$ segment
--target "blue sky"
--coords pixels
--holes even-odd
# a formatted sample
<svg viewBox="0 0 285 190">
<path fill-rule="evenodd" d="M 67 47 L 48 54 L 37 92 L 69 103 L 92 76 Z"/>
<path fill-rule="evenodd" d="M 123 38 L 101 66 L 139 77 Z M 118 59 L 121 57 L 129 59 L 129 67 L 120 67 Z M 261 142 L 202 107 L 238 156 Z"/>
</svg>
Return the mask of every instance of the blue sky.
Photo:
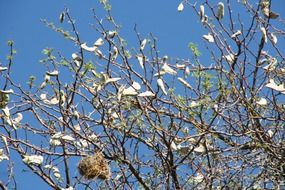
<svg viewBox="0 0 285 190">
<path fill-rule="evenodd" d="M 43 56 L 41 52 L 43 48 L 50 47 L 63 52 L 66 56 L 71 54 L 76 48 L 69 42 L 63 39 L 62 36 L 46 27 L 39 19 L 46 19 L 61 27 L 58 19 L 60 12 L 68 7 L 72 16 L 76 21 L 76 24 L 80 32 L 81 38 L 88 42 L 92 42 L 97 39 L 97 35 L 90 25 L 95 22 L 92 18 L 91 8 L 95 8 L 99 16 L 104 16 L 104 12 L 99 4 L 97 0 L 86 0 L 82 1 L 72 0 L 51 0 L 47 1 L 39 0 L 29 0 L 25 1 L 17 0 L 0 0 L 0 23 L 1 27 L 0 34 L 0 62 L 5 65 L 6 61 L 5 58 L 9 51 L 7 44 L 7 40 L 13 40 L 17 51 L 13 72 L 16 81 L 23 85 L 30 75 L 35 75 L 41 78 L 44 74 L 44 67 L 38 62 Z M 158 38 L 158 48 L 162 56 L 167 54 L 171 58 L 187 58 L 191 57 L 190 51 L 187 47 L 189 42 L 197 43 L 203 49 L 203 43 L 201 36 L 206 33 L 201 26 L 196 16 L 194 16 L 192 8 L 188 7 L 181 13 L 177 13 L 177 7 L 180 1 L 150 0 L 111 0 L 113 15 L 116 21 L 122 25 L 121 34 L 128 42 L 129 47 L 139 47 L 135 32 L 133 30 L 135 23 L 143 38 L 148 37 L 150 32 Z M 22 173 L 20 169 L 16 168 L 18 177 L 19 189 L 30 189 L 31 185 L 41 187 L 41 189 L 50 189 L 46 186 L 42 186 L 41 180 L 28 173 Z M 274 6 L 276 12 L 285 12 L 284 2 L 278 1 Z M 0 181 L 5 174 L 3 172 L 3 163 L 0 163 Z M 69 25 L 62 24 L 62 28 Z"/>
</svg>

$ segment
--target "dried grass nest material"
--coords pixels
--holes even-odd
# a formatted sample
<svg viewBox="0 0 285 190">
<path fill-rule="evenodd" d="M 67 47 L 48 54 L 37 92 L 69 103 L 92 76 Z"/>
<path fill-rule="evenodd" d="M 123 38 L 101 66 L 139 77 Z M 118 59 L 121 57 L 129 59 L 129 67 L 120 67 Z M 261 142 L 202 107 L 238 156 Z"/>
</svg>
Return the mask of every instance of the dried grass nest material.
<svg viewBox="0 0 285 190">
<path fill-rule="evenodd" d="M 78 167 L 79 172 L 84 178 L 89 179 L 93 179 L 98 178 L 103 180 L 107 180 L 110 179 L 111 175 L 110 169 L 108 164 L 102 153 L 103 152 L 99 152 L 93 155 L 89 156 L 88 156 L 84 158 L 79 162 Z"/>
</svg>

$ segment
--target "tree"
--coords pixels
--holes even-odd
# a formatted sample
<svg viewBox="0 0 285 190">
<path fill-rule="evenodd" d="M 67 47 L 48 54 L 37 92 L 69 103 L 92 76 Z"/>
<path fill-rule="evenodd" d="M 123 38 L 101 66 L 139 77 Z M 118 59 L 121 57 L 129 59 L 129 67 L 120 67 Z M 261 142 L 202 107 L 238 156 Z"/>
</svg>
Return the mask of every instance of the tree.
<svg viewBox="0 0 285 190">
<path fill-rule="evenodd" d="M 10 53 L 6 64 L 1 65 L 1 88 L 0 95 L 1 117 L 1 135 L 2 141 L 0 155 L 1 164 L 7 164 L 7 180 L 1 183 L 1 189 L 16 187 L 17 180 L 13 174 L 13 155 L 19 155 L 27 168 L 54 189 L 220 189 L 252 189 L 281 188 L 285 179 L 284 108 L 284 54 L 276 38 L 284 36 L 284 22 L 279 14 L 272 11 L 273 1 L 261 0 L 257 3 L 244 0 L 235 2 L 230 1 L 220 2 L 205 1 L 199 2 L 183 1 L 177 7 L 178 12 L 186 11 L 184 7 L 190 7 L 200 22 L 200 27 L 204 27 L 208 34 L 201 34 L 205 43 L 203 50 L 211 55 L 207 64 L 203 64 L 201 50 L 195 43 L 188 43 L 193 56 L 188 59 L 170 58 L 166 55 L 160 55 L 157 45 L 157 39 L 151 34 L 147 37 L 142 37 L 135 25 L 134 30 L 137 36 L 139 47 L 130 49 L 119 31 L 120 27 L 112 15 L 111 6 L 106 0 L 101 2 L 107 12 L 103 19 L 92 9 L 92 14 L 97 24 L 93 26 L 100 36 L 92 43 L 82 41 L 70 11 L 67 9 L 60 14 L 60 22 L 68 22 L 72 32 L 44 19 L 43 21 L 48 27 L 62 35 L 79 49 L 68 56 L 49 48 L 43 50 L 45 58 L 40 61 L 46 68 L 45 76 L 38 86 L 35 77 L 31 76 L 26 87 L 15 82 L 10 74 L 13 69 L 14 43 L 9 40 Z M 232 11 L 236 9 L 243 10 L 242 13 Z"/>
</svg>

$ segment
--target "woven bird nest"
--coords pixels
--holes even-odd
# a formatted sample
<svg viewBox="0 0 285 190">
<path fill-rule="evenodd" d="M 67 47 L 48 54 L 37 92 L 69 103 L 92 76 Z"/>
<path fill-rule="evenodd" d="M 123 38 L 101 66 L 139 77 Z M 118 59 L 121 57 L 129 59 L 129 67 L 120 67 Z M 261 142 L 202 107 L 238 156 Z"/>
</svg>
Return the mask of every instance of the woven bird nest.
<svg viewBox="0 0 285 190">
<path fill-rule="evenodd" d="M 79 172 L 84 178 L 89 179 L 93 179 L 98 178 L 103 180 L 107 180 L 110 179 L 111 175 L 109 166 L 102 153 L 103 152 L 99 152 L 91 156 L 89 156 L 84 158 L 79 162 L 78 167 Z"/>
</svg>

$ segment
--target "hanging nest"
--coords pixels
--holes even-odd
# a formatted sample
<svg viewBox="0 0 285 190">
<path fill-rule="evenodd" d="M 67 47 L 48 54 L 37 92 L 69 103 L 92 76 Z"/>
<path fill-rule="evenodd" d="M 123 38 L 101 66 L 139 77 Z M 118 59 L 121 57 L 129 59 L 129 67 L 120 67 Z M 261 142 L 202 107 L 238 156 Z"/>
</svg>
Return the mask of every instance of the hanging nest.
<svg viewBox="0 0 285 190">
<path fill-rule="evenodd" d="M 103 152 L 99 152 L 91 156 L 89 156 L 84 158 L 79 162 L 78 167 L 79 172 L 84 178 L 89 179 L 94 179 L 98 177 L 99 179 L 106 180 L 110 179 L 111 175 L 109 166 L 102 153 Z"/>
</svg>

